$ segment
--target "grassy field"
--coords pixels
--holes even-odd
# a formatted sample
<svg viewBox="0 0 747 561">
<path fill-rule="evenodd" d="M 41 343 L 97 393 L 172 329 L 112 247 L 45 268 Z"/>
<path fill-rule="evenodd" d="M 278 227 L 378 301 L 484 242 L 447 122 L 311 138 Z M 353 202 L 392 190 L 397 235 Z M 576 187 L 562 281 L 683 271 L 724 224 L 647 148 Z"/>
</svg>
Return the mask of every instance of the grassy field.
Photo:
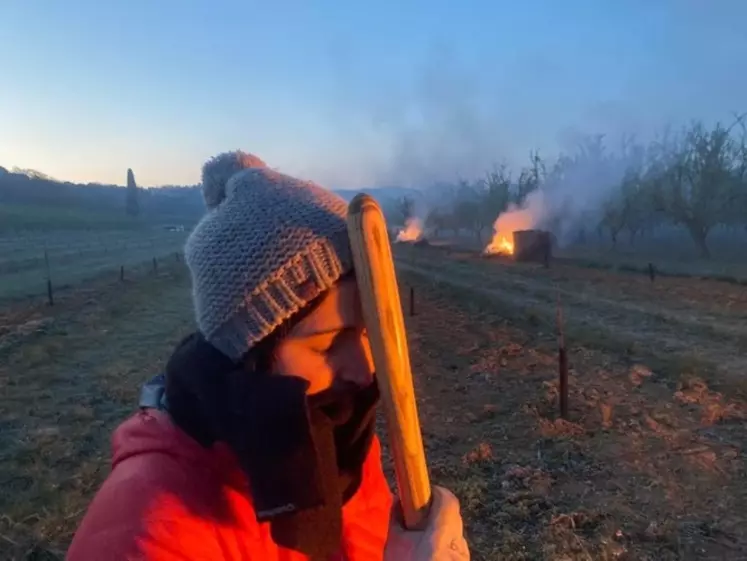
<svg viewBox="0 0 747 561">
<path fill-rule="evenodd" d="M 120 212 L 90 210 L 73 207 L 33 205 L 27 205 L 4 203 L 0 207 L 0 232 L 4 233 L 22 230 L 45 231 L 52 229 L 81 230 L 129 230 L 142 228 L 146 222 L 141 219 L 134 219 Z"/>
<path fill-rule="evenodd" d="M 46 296 L 50 278 L 55 293 L 86 280 L 107 273 L 118 278 L 123 267 L 125 275 L 133 274 L 137 268 L 156 259 L 177 258 L 176 254 L 181 252 L 193 219 L 177 219 L 171 227 L 181 225 L 184 231 L 173 231 L 158 223 L 156 216 L 132 218 L 110 209 L 93 209 L 58 206 L 4 204 L 0 205 L 0 302 L 22 298 Z"/>
<path fill-rule="evenodd" d="M 433 481 L 451 488 L 460 496 L 473 559 L 509 561 L 747 559 L 746 385 L 744 380 L 747 303 L 747 287 L 708 280 L 667 277 L 651 283 L 644 276 L 558 264 L 549 270 L 432 249 L 397 248 L 404 304 L 411 285 L 416 293 L 416 316 L 407 318 L 422 423 Z M 0 560 L 61 559 L 86 505 L 108 471 L 109 437 L 114 427 L 135 409 L 139 386 L 161 367 L 179 338 L 193 327 L 187 275 L 181 265 L 173 261 L 155 274 L 143 272 L 122 284 L 104 276 L 67 289 L 54 308 L 27 302 L 7 303 L 0 314 Z M 558 292 L 565 311 L 570 359 L 570 420 L 558 420 L 554 318 Z"/>
<path fill-rule="evenodd" d="M 104 277 L 67 290 L 54 307 L 9 304 L 0 311 L 0 484 L 0 560 L 61 559 L 88 502 L 108 470 L 109 439 L 112 429 L 135 409 L 140 385 L 160 369 L 176 341 L 193 326 L 187 274 L 177 263 L 160 269 L 157 276 L 149 272 L 120 283 Z"/>
<path fill-rule="evenodd" d="M 48 275 L 51 280 L 55 292 L 107 272 L 114 278 L 119 278 L 122 267 L 126 275 L 132 274 L 133 270 L 145 264 L 152 264 L 152 260 L 177 259 L 186 239 L 186 233 L 166 230 L 152 227 L 127 230 L 117 230 L 112 228 L 105 230 L 55 230 L 15 232 L 0 236 L 0 301 L 46 295 Z"/>
</svg>

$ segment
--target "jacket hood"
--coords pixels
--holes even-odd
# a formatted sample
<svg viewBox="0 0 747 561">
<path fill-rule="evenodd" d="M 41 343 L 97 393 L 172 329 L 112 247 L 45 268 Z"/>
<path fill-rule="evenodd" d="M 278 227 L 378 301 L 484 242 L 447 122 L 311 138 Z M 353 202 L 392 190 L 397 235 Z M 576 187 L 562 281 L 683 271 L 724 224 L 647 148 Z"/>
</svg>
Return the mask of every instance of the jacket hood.
<svg viewBox="0 0 747 561">
<path fill-rule="evenodd" d="M 111 439 L 112 453 L 112 470 L 124 461 L 136 456 L 156 454 L 164 454 L 179 463 L 186 462 L 198 469 L 214 473 L 237 487 L 243 487 L 247 485 L 234 455 L 226 445 L 218 442 L 210 448 L 203 447 L 175 425 L 167 413 L 154 409 L 143 409 L 122 423 L 115 431 Z"/>
</svg>

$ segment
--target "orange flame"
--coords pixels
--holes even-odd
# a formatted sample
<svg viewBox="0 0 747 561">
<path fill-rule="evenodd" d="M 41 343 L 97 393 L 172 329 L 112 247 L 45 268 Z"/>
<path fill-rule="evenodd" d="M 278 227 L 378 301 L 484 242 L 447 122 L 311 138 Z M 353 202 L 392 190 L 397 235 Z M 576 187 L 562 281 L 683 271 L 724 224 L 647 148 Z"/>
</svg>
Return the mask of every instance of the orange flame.
<svg viewBox="0 0 747 561">
<path fill-rule="evenodd" d="M 544 206 L 541 192 L 535 192 L 530 194 L 522 207 L 513 204 L 505 211 L 498 216 L 493 226 L 494 233 L 492 238 L 483 251 L 486 254 L 502 254 L 513 255 L 514 251 L 513 235 L 515 231 L 525 230 L 533 228 L 544 213 Z"/>
<path fill-rule="evenodd" d="M 416 218 L 410 218 L 406 220 L 405 227 L 397 233 L 396 240 L 398 242 L 414 242 L 419 240 L 422 238 L 423 232 L 421 221 Z"/>
<path fill-rule="evenodd" d="M 502 254 L 513 255 L 514 251 L 514 243 L 505 236 L 496 234 L 491 241 L 485 248 L 483 253 L 490 254 Z"/>
</svg>

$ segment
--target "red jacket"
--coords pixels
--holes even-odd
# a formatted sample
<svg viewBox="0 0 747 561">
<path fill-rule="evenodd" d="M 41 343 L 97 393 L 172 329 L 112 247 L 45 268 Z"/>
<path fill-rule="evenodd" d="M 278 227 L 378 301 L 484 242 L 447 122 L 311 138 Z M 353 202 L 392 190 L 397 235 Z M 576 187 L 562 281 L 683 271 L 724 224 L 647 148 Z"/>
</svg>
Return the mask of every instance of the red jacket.
<svg viewBox="0 0 747 561">
<path fill-rule="evenodd" d="M 169 561 L 302 561 L 306 556 L 277 546 L 271 539 L 269 524 L 258 524 L 247 492 L 247 481 L 231 452 L 222 444 L 206 450 L 174 425 L 166 414 L 155 410 L 144 410 L 125 421 L 115 432 L 112 439 L 113 469 L 92 502 L 75 536 L 67 556 L 68 561 L 126 560 Z M 362 483 L 358 491 L 343 509 L 343 552 L 329 561 L 381 561 L 387 536 L 392 497 L 381 467 L 380 442 L 375 438 L 364 466 Z"/>
</svg>

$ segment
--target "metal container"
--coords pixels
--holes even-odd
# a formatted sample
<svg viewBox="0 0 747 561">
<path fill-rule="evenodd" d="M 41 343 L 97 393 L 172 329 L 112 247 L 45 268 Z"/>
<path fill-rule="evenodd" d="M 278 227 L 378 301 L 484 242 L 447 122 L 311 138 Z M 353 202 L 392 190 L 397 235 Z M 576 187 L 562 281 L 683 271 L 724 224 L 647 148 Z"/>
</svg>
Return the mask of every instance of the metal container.
<svg viewBox="0 0 747 561">
<path fill-rule="evenodd" d="M 521 230 L 513 232 L 514 252 L 514 260 L 520 262 L 530 262 L 549 263 L 552 256 L 552 242 L 550 233 L 543 230 Z"/>
</svg>

